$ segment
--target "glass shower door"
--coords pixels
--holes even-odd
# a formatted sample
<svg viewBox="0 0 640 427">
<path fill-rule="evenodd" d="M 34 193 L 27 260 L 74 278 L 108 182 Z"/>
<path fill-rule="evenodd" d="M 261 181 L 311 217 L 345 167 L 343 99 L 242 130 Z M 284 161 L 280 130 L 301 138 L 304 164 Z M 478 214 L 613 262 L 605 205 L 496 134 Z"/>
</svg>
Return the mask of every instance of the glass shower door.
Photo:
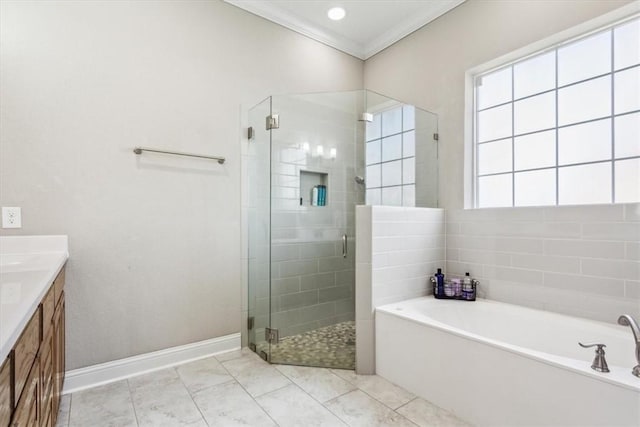
<svg viewBox="0 0 640 427">
<path fill-rule="evenodd" d="M 276 363 L 353 369 L 355 361 L 355 205 L 364 202 L 364 185 L 356 182 L 355 177 L 364 171 L 356 166 L 363 163 L 363 123 L 358 121 L 358 108 L 361 104 L 362 91 L 272 97 L 272 113 L 278 115 L 279 127 L 271 130 L 271 319 L 272 337 L 270 349 L 270 362 Z"/>
<path fill-rule="evenodd" d="M 248 342 L 250 348 L 264 358 L 268 360 L 269 344 L 265 338 L 265 333 L 270 324 L 270 277 L 271 237 L 270 217 L 271 205 L 270 170 L 270 156 L 271 146 L 270 133 L 264 125 L 265 117 L 270 116 L 271 106 L 271 98 L 267 98 L 249 111 L 249 123 L 253 131 L 253 135 L 248 144 L 247 161 L 247 186 L 248 192 L 246 204 L 248 231 Z"/>
</svg>

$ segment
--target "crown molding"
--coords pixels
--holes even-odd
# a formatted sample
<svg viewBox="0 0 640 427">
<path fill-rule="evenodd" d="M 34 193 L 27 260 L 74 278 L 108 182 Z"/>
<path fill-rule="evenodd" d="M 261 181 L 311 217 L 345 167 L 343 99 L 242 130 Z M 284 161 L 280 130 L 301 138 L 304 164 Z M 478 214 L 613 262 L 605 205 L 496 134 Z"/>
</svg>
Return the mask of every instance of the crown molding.
<svg viewBox="0 0 640 427">
<path fill-rule="evenodd" d="M 392 45 L 453 9 L 467 0 L 449 0 L 448 2 L 442 3 L 437 10 L 423 11 L 423 13 L 415 15 L 374 39 L 366 45 L 363 54 L 365 60 L 371 57 Z"/>
<path fill-rule="evenodd" d="M 248 2 L 240 0 L 224 0 L 225 2 L 285 27 L 322 43 L 335 48 L 360 59 L 364 60 L 364 47 L 357 43 L 351 40 L 329 32 L 323 29 L 313 25 L 278 7 L 267 1 L 252 2 Z"/>
<path fill-rule="evenodd" d="M 341 36 L 309 23 L 267 1 L 224 0 L 225 2 L 290 29 L 301 34 L 363 60 L 367 59 L 383 50 L 467 0 L 450 0 L 443 4 L 437 9 L 415 15 L 386 32 L 365 45 L 356 42 L 346 37 Z"/>
</svg>

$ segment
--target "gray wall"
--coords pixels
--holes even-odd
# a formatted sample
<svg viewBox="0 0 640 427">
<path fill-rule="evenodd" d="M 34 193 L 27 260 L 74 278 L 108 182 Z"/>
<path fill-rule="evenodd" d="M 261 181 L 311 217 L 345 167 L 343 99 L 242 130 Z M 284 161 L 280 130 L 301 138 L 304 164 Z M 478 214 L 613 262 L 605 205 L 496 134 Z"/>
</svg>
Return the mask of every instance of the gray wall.
<svg viewBox="0 0 640 427">
<path fill-rule="evenodd" d="M 464 210 L 464 178 L 465 74 L 467 70 L 625 5 L 626 1 L 490 1 L 470 0 L 365 62 L 365 87 L 403 100 L 438 114 L 440 141 L 440 206 L 447 209 L 447 272 L 460 274 L 469 271 L 482 280 L 481 291 L 490 298 L 603 320 L 615 322 L 615 313 L 640 313 L 640 256 L 637 251 L 640 240 L 639 205 Z"/>
<path fill-rule="evenodd" d="M 0 205 L 22 207 L 23 229 L 15 231 L 2 230 L 2 234 L 69 234 L 71 256 L 67 274 L 68 370 L 240 331 L 241 296 L 240 157 L 241 105 L 251 106 L 270 94 L 357 89 L 362 87 L 363 62 L 219 1 L 135 2 L 21 2 L 1 1 L 0 122 Z M 227 164 L 149 155 L 135 157 L 130 150 L 139 145 L 227 156 Z"/>
</svg>

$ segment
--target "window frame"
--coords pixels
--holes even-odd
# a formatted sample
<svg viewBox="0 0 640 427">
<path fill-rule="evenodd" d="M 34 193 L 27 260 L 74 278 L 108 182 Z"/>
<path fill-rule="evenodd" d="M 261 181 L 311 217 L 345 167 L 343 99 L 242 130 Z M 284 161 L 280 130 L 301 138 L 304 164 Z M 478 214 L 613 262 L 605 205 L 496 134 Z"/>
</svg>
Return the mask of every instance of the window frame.
<svg viewBox="0 0 640 427">
<path fill-rule="evenodd" d="M 478 202 L 478 182 L 477 127 L 478 101 L 476 95 L 476 78 L 481 75 L 497 71 L 538 56 L 551 52 L 556 52 L 556 84 L 554 88 L 548 91 L 538 93 L 521 98 L 525 99 L 549 92 L 558 92 L 562 88 L 608 76 L 613 80 L 616 73 L 630 68 L 628 67 L 578 81 L 572 83 L 559 86 L 557 79 L 557 50 L 563 47 L 625 23 L 640 17 L 640 3 L 635 2 L 591 20 L 548 37 L 468 70 L 465 74 L 464 161 L 464 209 L 483 209 Z M 555 165 L 546 169 L 554 168 L 556 176 L 556 204 L 543 205 L 547 207 L 567 206 L 567 204 L 559 204 L 558 181 L 558 171 L 562 166 L 558 164 L 558 147 L 556 134 L 556 154 Z M 618 116 L 612 108 L 609 116 L 585 121 L 587 123 L 608 118 L 612 120 L 612 127 L 614 117 Z M 515 188 L 512 188 L 512 205 L 503 208 L 522 208 L 527 206 L 515 206 Z M 612 166 L 612 175 L 614 175 L 613 164 L 617 159 L 612 151 L 612 158 L 608 160 Z M 570 125 L 560 126 L 557 121 L 558 112 L 556 108 L 556 121 L 554 131 Z M 515 129 L 512 129 L 511 136 L 504 138 L 511 138 L 513 148 Z M 512 97 L 510 101 L 503 103 L 514 105 L 518 101 Z M 597 162 L 580 162 L 569 166 L 576 166 Z M 512 175 L 512 186 L 516 171 L 512 169 L 509 173 Z M 557 108 L 558 99 L 556 95 L 555 103 Z M 497 104 L 488 108 L 493 108 L 501 104 Z M 512 87 L 513 83 L 513 67 L 512 69 Z M 628 112 L 618 115 L 632 114 Z M 614 183 L 612 177 L 612 191 Z M 605 204 L 612 204 L 616 202 L 609 202 Z M 612 198 L 616 196 L 612 193 Z"/>
</svg>

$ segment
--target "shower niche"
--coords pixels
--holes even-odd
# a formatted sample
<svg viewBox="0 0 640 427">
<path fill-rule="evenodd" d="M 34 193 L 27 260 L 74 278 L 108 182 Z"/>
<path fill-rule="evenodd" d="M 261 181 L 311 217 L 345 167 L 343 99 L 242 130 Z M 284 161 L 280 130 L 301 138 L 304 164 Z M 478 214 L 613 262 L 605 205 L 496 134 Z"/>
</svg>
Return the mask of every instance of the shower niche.
<svg viewBox="0 0 640 427">
<path fill-rule="evenodd" d="M 249 110 L 249 124 L 253 129 L 246 156 L 247 183 L 246 212 L 248 231 L 248 345 L 262 357 L 273 363 L 352 369 L 355 365 L 355 206 L 363 204 L 386 204 L 400 206 L 437 206 L 437 141 L 433 138 L 437 131 L 436 115 L 372 92 L 356 91 L 271 96 Z M 275 114 L 279 120 L 278 127 L 266 125 Z"/>
<path fill-rule="evenodd" d="M 299 180 L 300 196 L 300 206 L 327 207 L 329 198 L 328 183 L 328 173 L 300 170 Z"/>
</svg>

